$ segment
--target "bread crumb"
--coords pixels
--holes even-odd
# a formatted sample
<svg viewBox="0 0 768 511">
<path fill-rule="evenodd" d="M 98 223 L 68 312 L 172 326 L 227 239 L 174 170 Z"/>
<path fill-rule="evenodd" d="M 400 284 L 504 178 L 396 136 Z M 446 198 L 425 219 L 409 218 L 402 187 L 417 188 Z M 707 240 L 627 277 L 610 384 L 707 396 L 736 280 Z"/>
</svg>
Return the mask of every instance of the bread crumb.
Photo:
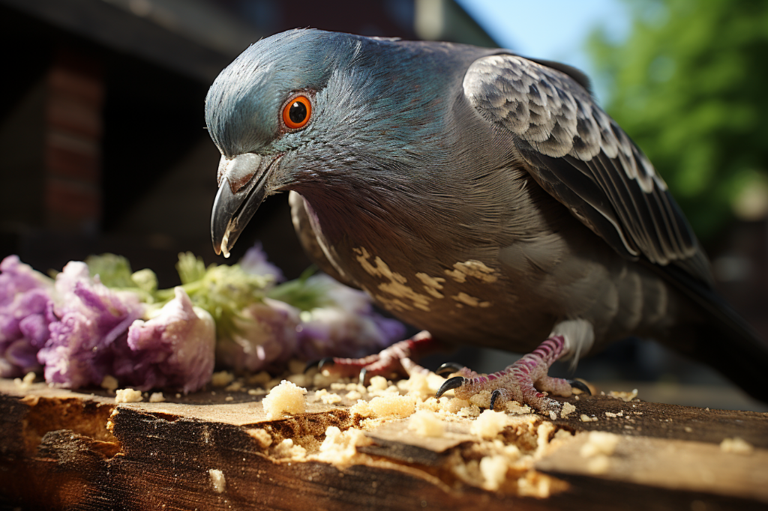
<svg viewBox="0 0 768 511">
<path fill-rule="evenodd" d="M 275 453 L 278 457 L 285 458 L 291 458 L 296 460 L 300 460 L 306 458 L 306 449 L 299 445 L 295 445 L 292 439 L 285 439 L 275 447 Z"/>
<path fill-rule="evenodd" d="M 149 400 L 150 403 L 164 402 L 165 398 L 162 392 L 151 393 Z"/>
<path fill-rule="evenodd" d="M 350 412 L 353 416 L 355 415 L 359 415 L 363 417 L 369 417 L 373 416 L 374 412 L 370 406 L 369 402 L 362 400 L 358 400 L 358 402 L 350 408 Z"/>
<path fill-rule="evenodd" d="M 356 390 L 352 390 L 347 393 L 344 397 L 347 399 L 354 401 L 358 400 L 362 398 L 362 394 L 358 391 Z"/>
<path fill-rule="evenodd" d="M 373 376 L 370 381 L 368 388 L 369 393 L 381 392 L 387 389 L 387 381 L 385 377 L 379 376 Z"/>
<path fill-rule="evenodd" d="M 433 412 L 425 410 L 418 410 L 409 419 L 408 429 L 413 431 L 418 435 L 428 437 L 439 437 L 443 435 L 445 430 L 444 424 L 437 415 Z"/>
<path fill-rule="evenodd" d="M 609 412 L 607 411 L 606 410 L 605 415 L 610 418 L 615 418 L 622 417 L 623 415 L 623 411 L 619 411 L 618 413 Z"/>
<path fill-rule="evenodd" d="M 515 401 L 510 401 L 506 403 L 506 410 L 511 413 L 520 415 L 523 414 L 530 414 L 534 411 L 527 405 L 522 405 Z"/>
<path fill-rule="evenodd" d="M 470 405 L 469 401 L 453 397 L 448 400 L 441 408 L 447 412 L 455 414 L 459 412 L 463 409 L 469 407 Z"/>
<path fill-rule="evenodd" d="M 320 388 L 329 386 L 340 378 L 340 376 L 336 374 L 331 374 L 327 369 L 313 375 L 313 385 Z"/>
<path fill-rule="evenodd" d="M 398 394 L 392 394 L 373 398 L 369 403 L 371 409 L 376 417 L 395 417 L 404 418 L 412 415 L 415 411 L 416 404 L 413 396 L 401 396 Z"/>
<path fill-rule="evenodd" d="M 222 471 L 218 469 L 209 469 L 209 476 L 214 489 L 218 493 L 224 493 L 226 485 L 225 477 Z"/>
<path fill-rule="evenodd" d="M 243 386 L 243 382 L 239 380 L 237 380 L 228 385 L 224 390 L 230 392 L 235 392 L 240 390 Z"/>
<path fill-rule="evenodd" d="M 634 388 L 632 392 L 620 391 L 610 391 L 608 395 L 614 398 L 620 399 L 626 402 L 632 401 L 638 394 L 638 390 Z"/>
<path fill-rule="evenodd" d="M 224 387 L 228 385 L 235 379 L 235 375 L 231 372 L 227 371 L 221 371 L 219 372 L 213 372 L 211 379 L 211 385 L 215 387 Z"/>
<path fill-rule="evenodd" d="M 115 377 L 110 375 L 106 375 L 102 380 L 100 386 L 109 392 L 113 392 L 117 389 L 119 385 L 118 381 Z"/>
<path fill-rule="evenodd" d="M 272 444 L 272 437 L 268 432 L 263 429 L 256 428 L 252 428 L 245 431 L 253 438 L 254 438 L 262 449 L 266 449 L 268 447 Z"/>
<path fill-rule="evenodd" d="M 306 387 L 309 383 L 311 381 L 306 375 L 302 374 L 293 374 L 285 378 L 289 381 L 299 386 Z"/>
<path fill-rule="evenodd" d="M 505 413 L 491 410 L 484 410 L 472 424 L 470 428 L 470 433 L 486 439 L 490 439 L 496 436 L 509 424 L 509 420 Z"/>
<path fill-rule="evenodd" d="M 260 390 L 256 389 L 249 389 L 248 392 L 248 394 L 253 396 L 254 395 L 258 395 L 262 392 Z"/>
<path fill-rule="evenodd" d="M 576 411 L 576 407 L 572 404 L 568 402 L 564 402 L 563 405 L 560 415 L 561 418 L 567 418 L 570 414 L 575 412 Z"/>
<path fill-rule="evenodd" d="M 445 381 L 446 379 L 434 373 L 427 373 L 415 372 L 406 380 L 402 380 L 397 383 L 398 388 L 413 396 L 423 399 L 427 399 L 435 395 L 437 391 Z"/>
<path fill-rule="evenodd" d="M 591 431 L 587 441 L 581 448 L 580 453 L 582 457 L 591 457 L 599 455 L 613 455 L 620 438 L 619 436 L 611 433 L 600 431 Z"/>
<path fill-rule="evenodd" d="M 592 474 L 602 474 L 607 473 L 610 467 L 610 459 L 605 455 L 597 455 L 597 456 L 590 458 L 587 462 L 586 466 L 588 471 Z"/>
<path fill-rule="evenodd" d="M 132 389 L 116 389 L 115 403 L 120 403 L 141 402 L 143 398 L 141 391 L 136 390 Z"/>
<path fill-rule="evenodd" d="M 502 455 L 484 456 L 480 461 L 479 468 L 484 480 L 483 486 L 487 489 L 492 490 L 497 490 L 506 478 L 509 463 L 506 457 Z"/>
<path fill-rule="evenodd" d="M 684 428 L 685 432 L 690 433 L 694 430 L 690 427 L 686 427 Z"/>
<path fill-rule="evenodd" d="M 271 375 L 265 371 L 261 371 L 247 378 L 247 384 L 252 385 L 264 386 L 268 382 L 271 380 Z"/>
<path fill-rule="evenodd" d="M 471 404 L 468 406 L 463 408 L 457 412 L 457 415 L 461 417 L 471 418 L 478 417 L 481 413 L 480 409 L 477 405 Z M 487 410 L 490 411 L 492 410 Z"/>
<path fill-rule="evenodd" d="M 549 412 L 549 416 L 552 421 L 553 421 L 557 419 L 557 414 L 555 411 L 551 410 Z"/>
<path fill-rule="evenodd" d="M 429 397 L 421 402 L 417 402 L 417 410 L 426 410 L 434 412 L 440 412 L 444 403 L 448 401 L 447 398 L 442 398 L 438 399 L 434 397 Z"/>
<path fill-rule="evenodd" d="M 469 402 L 477 406 L 482 409 L 490 409 L 491 391 L 485 390 L 477 393 L 471 396 Z"/>
<path fill-rule="evenodd" d="M 337 394 L 333 393 L 329 393 L 326 389 L 321 389 L 316 392 L 314 398 L 316 401 L 319 400 L 326 404 L 330 405 L 339 403 L 342 401 L 342 397 Z"/>
<path fill-rule="evenodd" d="M 318 458 L 322 461 L 337 463 L 343 463 L 347 462 L 357 454 L 356 446 L 372 444 L 371 440 L 367 438 L 362 430 L 353 428 L 343 432 L 336 426 L 329 426 L 326 430 L 326 437 L 320 447 L 320 451 Z"/>
<path fill-rule="evenodd" d="M 599 421 L 597 417 L 593 417 L 591 418 L 585 414 L 581 414 L 580 419 L 583 422 Z"/>
<path fill-rule="evenodd" d="M 549 443 L 550 436 L 554 436 L 553 434 L 556 428 L 554 424 L 550 422 L 542 422 L 538 427 L 536 431 L 537 450 L 535 454 L 537 458 L 542 456 Z"/>
<path fill-rule="evenodd" d="M 225 399 L 225 401 L 229 402 L 234 400 L 233 396 L 227 396 Z"/>
<path fill-rule="evenodd" d="M 36 375 L 34 372 L 30 371 L 31 372 L 26 373 L 23 378 L 14 378 L 14 384 L 23 390 L 29 389 L 34 382 Z"/>
<path fill-rule="evenodd" d="M 304 394 L 306 394 L 306 389 L 299 387 L 289 381 L 283 380 L 280 384 L 273 388 L 266 397 L 262 400 L 262 404 L 266 413 L 267 419 L 272 419 L 281 417 L 285 413 L 295 414 L 304 412 L 305 408 L 305 403 Z"/>
<path fill-rule="evenodd" d="M 178 400 L 179 399 L 182 397 L 181 393 L 176 393 L 175 396 Z"/>
<path fill-rule="evenodd" d="M 721 442 L 720 447 L 722 451 L 730 453 L 746 455 L 752 454 L 754 451 L 754 446 L 739 437 L 735 437 L 733 438 L 726 438 Z"/>
</svg>

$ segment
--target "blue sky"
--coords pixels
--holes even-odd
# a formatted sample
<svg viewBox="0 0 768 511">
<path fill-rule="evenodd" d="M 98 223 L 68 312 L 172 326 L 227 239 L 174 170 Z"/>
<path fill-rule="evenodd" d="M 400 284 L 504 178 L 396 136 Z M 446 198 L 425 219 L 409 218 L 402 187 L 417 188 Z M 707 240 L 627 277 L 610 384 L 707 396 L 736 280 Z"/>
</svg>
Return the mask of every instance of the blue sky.
<svg viewBox="0 0 768 511">
<path fill-rule="evenodd" d="M 559 61 L 570 64 L 593 76 L 594 72 L 585 47 L 588 36 L 598 27 L 605 27 L 613 38 L 621 39 L 626 36 L 630 27 L 629 13 L 622 0 L 457 0 L 498 43 L 522 55 Z M 599 100 L 605 100 L 606 92 L 600 83 L 594 83 Z"/>
</svg>

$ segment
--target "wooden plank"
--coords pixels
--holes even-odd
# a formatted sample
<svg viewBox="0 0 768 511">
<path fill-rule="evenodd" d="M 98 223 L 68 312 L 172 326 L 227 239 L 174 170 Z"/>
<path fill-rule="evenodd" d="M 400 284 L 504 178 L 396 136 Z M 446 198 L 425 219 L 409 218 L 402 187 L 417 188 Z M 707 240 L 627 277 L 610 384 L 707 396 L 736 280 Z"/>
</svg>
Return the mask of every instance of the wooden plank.
<svg viewBox="0 0 768 511">
<path fill-rule="evenodd" d="M 53 389 L 39 383 L 26 388 L 0 379 L 0 495 L 10 505 L 22 505 L 26 509 L 302 509 L 406 509 L 439 507 L 445 509 L 564 509 L 765 509 L 768 504 L 768 414 L 692 408 L 635 401 L 627 402 L 603 396 L 572 398 L 578 413 L 553 421 L 537 416 L 522 416 L 491 442 L 471 433 L 473 419 L 457 417 L 446 423 L 446 433 L 440 437 L 418 437 L 403 419 L 367 423 L 349 412 L 349 402 L 331 406 L 309 400 L 307 413 L 276 420 L 267 420 L 260 402 L 263 396 L 237 392 L 206 392 L 161 403 L 116 404 L 106 392 L 89 394 Z M 489 451 L 516 444 L 533 462 L 520 468 L 511 465 L 498 489 L 493 492 L 477 480 L 479 462 Z M 336 463 L 320 460 L 317 450 L 331 424 L 343 431 L 365 426 L 365 442 L 357 446 L 354 455 Z M 592 431 L 609 431 L 621 437 L 600 471 L 581 452 Z M 750 454 L 725 453 L 719 442 L 738 436 L 755 446 Z M 280 454 L 277 445 L 287 437 L 306 447 L 307 456 L 298 458 Z M 217 492 L 210 470 L 220 470 L 224 478 L 223 491 Z M 580 414 L 599 417 L 597 421 L 581 422 Z M 267 446 L 257 431 L 265 431 L 272 442 Z"/>
</svg>

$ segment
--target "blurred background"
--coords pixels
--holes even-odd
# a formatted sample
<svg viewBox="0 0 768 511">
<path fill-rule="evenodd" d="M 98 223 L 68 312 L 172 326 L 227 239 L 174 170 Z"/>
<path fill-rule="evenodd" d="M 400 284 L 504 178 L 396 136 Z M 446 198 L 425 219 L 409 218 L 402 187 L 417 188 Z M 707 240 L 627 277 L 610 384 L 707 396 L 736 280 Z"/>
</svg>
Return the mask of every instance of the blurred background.
<svg viewBox="0 0 768 511">
<path fill-rule="evenodd" d="M 384 0 L 319 2 L 315 0 L 0 0 L 0 52 L 4 68 L 0 106 L 0 258 L 13 253 L 38 270 L 59 269 L 70 260 L 81 260 L 91 253 L 113 252 L 127 256 L 135 269 L 152 267 L 164 288 L 179 283 L 174 267 L 179 251 L 192 251 L 208 262 L 224 262 L 212 252 L 208 220 L 216 190 L 215 176 L 219 155 L 204 129 L 203 107 L 206 90 L 221 69 L 255 40 L 294 27 L 310 27 L 364 34 L 506 47 L 522 55 L 564 61 L 592 75 L 597 99 L 650 157 L 690 219 L 712 259 L 721 291 L 764 338 L 768 338 L 768 193 L 768 97 L 764 85 L 768 76 L 768 3 L 683 0 L 580 0 L 503 1 L 499 0 Z M 641 399 L 724 408 L 768 410 L 768 406 L 751 400 L 711 370 L 678 357 L 652 342 L 634 339 L 620 343 L 598 356 L 582 361 L 575 375 L 595 382 L 602 390 L 639 390 Z M 232 253 L 235 261 L 258 239 L 269 256 L 292 279 L 309 265 L 293 233 L 286 195 L 266 201 Z M 515 360 L 514 356 L 498 352 L 462 350 L 427 364 L 453 359 L 489 372 Z"/>
</svg>

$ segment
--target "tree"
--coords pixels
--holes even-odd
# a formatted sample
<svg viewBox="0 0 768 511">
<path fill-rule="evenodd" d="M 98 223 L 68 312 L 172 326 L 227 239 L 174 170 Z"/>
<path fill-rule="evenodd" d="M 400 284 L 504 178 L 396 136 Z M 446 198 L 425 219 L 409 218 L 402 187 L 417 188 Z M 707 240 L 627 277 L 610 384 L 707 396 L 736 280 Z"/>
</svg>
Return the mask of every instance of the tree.
<svg viewBox="0 0 768 511">
<path fill-rule="evenodd" d="M 639 2 L 625 0 L 632 13 L 632 27 L 626 40 L 613 42 L 605 31 L 595 32 L 589 44 L 602 78 L 608 81 L 612 93 L 606 108 L 650 158 L 687 215 L 700 237 L 706 239 L 717 234 L 737 212 L 743 217 L 764 217 L 768 210 L 768 28 L 768 2 L 713 0 L 646 0 Z"/>
</svg>

